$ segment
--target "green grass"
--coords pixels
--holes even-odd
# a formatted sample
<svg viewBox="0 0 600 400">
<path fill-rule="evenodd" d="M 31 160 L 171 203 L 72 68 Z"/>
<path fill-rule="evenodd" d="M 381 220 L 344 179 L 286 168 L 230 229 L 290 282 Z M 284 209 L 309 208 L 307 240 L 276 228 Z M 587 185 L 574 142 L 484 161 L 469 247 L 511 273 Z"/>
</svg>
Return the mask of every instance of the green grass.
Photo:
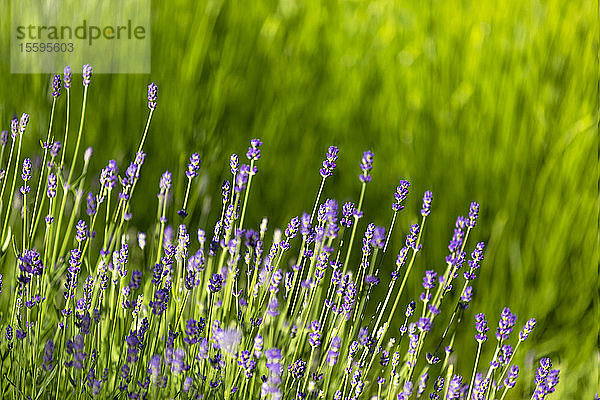
<svg viewBox="0 0 600 400">
<path fill-rule="evenodd" d="M 339 201 L 358 198 L 358 163 L 363 150 L 369 148 L 376 152 L 372 183 L 367 190 L 365 209 L 380 226 L 388 222 L 393 189 L 400 177 L 412 180 L 413 191 L 394 238 L 394 252 L 417 214 L 423 190 L 434 191 L 433 210 L 409 293 L 418 293 L 421 271 L 429 267 L 441 267 L 454 220 L 474 199 L 482 203 L 482 215 L 474 238 L 488 242 L 484 264 L 457 348 L 462 363 L 476 348 L 471 334 L 474 310 L 486 312 L 495 324 L 503 305 L 510 305 L 523 323 L 528 316 L 537 316 L 539 325 L 529 345 L 519 356 L 521 366 L 542 355 L 551 355 L 561 369 L 561 382 L 554 398 L 569 399 L 591 398 L 599 386 L 598 317 L 598 35 L 597 5 L 592 1 L 521 1 L 335 2 L 255 1 L 250 8 L 242 2 L 176 0 L 152 4 L 152 76 L 95 75 L 91 84 L 84 144 L 95 147 L 92 170 L 97 171 L 111 157 L 124 166 L 136 149 L 146 113 L 145 86 L 152 80 L 159 84 L 159 105 L 152 124 L 142 176 L 133 210 L 149 227 L 154 217 L 154 184 L 167 167 L 181 177 L 186 159 L 193 150 L 201 153 L 207 181 L 192 197 L 199 204 L 191 219 L 213 222 L 220 184 L 227 175 L 226 159 L 232 152 L 245 150 L 249 137 L 261 137 L 265 143 L 246 221 L 258 221 L 266 214 L 276 226 L 309 207 L 320 180 L 317 170 L 328 144 L 341 146 L 339 172 L 329 182 L 325 195 L 335 193 Z M 49 116 L 48 76 L 10 74 L 7 6 L 0 6 L 0 127 L 7 129 L 12 112 L 28 112 L 32 115 L 26 154 L 45 133 Z M 74 111 L 82 99 L 75 95 Z M 175 187 L 181 199 L 184 186 Z M 466 374 L 470 366 L 457 365 Z M 65 113 L 62 101 L 56 112 Z M 57 132 L 64 128 L 59 118 Z"/>
</svg>

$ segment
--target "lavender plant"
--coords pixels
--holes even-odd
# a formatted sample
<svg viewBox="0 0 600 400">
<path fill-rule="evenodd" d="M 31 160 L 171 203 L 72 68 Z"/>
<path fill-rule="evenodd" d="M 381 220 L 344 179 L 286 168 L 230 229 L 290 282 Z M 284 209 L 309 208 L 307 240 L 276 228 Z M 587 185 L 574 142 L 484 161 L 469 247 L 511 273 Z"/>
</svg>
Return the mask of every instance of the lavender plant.
<svg viewBox="0 0 600 400">
<path fill-rule="evenodd" d="M 521 343 L 529 338 L 537 321 L 529 319 L 514 339 L 517 316 L 507 307 L 500 311 L 491 360 L 481 359 L 490 332 L 486 315 L 476 313 L 473 350 L 476 354 L 473 366 L 460 365 L 452 350 L 456 333 L 472 300 L 477 274 L 483 260 L 484 242 L 468 245 L 479 217 L 479 203 L 472 202 L 467 215 L 457 217 L 444 266 L 419 272 L 416 259 L 422 248 L 424 228 L 432 210 L 433 193 L 424 192 L 419 221 L 408 227 L 401 249 L 393 250 L 389 246 L 411 185 L 402 179 L 393 194 L 390 220 L 385 227 L 371 222 L 361 227 L 363 201 L 374 164 L 374 153 L 365 151 L 359 166 L 360 196 L 341 205 L 334 198 L 321 199 L 327 178 L 334 174 L 340 149 L 330 146 L 319 172 L 322 179 L 310 211 L 293 216 L 286 227 L 269 230 L 267 220 L 249 222 L 245 219 L 253 177 L 259 173 L 262 141 L 252 138 L 244 165 L 234 153 L 229 161 L 232 176 L 222 184 L 221 211 L 210 235 L 188 218 L 188 198 L 202 165 L 199 153 L 191 154 L 183 182 L 175 182 L 168 170 L 159 179 L 155 225 L 146 232 L 136 231 L 131 204 L 145 158 L 144 146 L 158 101 L 156 84 L 148 85 L 148 115 L 134 160 L 121 172 L 113 159 L 99 172 L 98 193 L 87 192 L 85 213 L 80 205 L 89 187 L 91 148 L 81 152 L 88 91 L 92 83 L 92 68 L 87 64 L 83 69 L 83 101 L 76 141 L 69 160 L 67 156 L 72 70 L 65 67 L 63 80 L 66 96 L 65 131 L 61 143 L 55 140 L 53 126 L 55 106 L 61 95 L 61 76 L 52 78 L 52 107 L 48 132 L 42 144 L 42 163 L 35 168 L 29 157 L 21 161 L 22 140 L 30 117 L 26 113 L 11 122 L 11 141 L 7 165 L 2 164 L 2 249 L 4 276 L 0 274 L 0 294 L 8 298 L 11 305 L 0 321 L 5 336 L 0 345 L 0 392 L 3 398 L 88 398 L 343 399 L 504 399 L 518 381 L 520 368 L 512 362 Z M 560 373 L 543 357 L 536 373 L 531 399 L 543 399 L 555 390 Z M 422 292 L 407 302 L 405 291 L 410 274 L 423 274 Z M 176 214 L 170 197 L 175 183 L 185 187 L 185 199 Z M 350 257 L 363 228 L 359 262 Z M 2 163 L 9 134 L 2 132 Z M 376 287 L 386 285 L 385 298 L 377 298 Z M 22 185 L 15 191 L 20 164 Z M 5 191 L 12 170 L 10 189 Z M 45 226 L 39 226 L 43 214 Z"/>
</svg>

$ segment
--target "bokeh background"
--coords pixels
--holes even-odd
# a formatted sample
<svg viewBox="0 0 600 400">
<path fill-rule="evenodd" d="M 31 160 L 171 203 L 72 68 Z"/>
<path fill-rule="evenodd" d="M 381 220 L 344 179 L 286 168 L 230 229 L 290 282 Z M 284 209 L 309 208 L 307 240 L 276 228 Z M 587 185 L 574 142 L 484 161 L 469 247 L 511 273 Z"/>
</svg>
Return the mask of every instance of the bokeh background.
<svg viewBox="0 0 600 400">
<path fill-rule="evenodd" d="M 147 113 L 145 86 L 153 80 L 159 85 L 159 103 L 146 148 L 148 154 L 133 206 L 137 226 L 144 231 L 154 222 L 158 179 L 166 168 L 180 177 L 174 201 L 180 204 L 184 188 L 183 173 L 189 153 L 197 150 L 203 158 L 203 179 L 194 189 L 190 224 L 210 228 L 220 207 L 220 183 L 228 177 L 228 158 L 231 153 L 245 154 L 249 138 L 259 137 L 265 142 L 247 216 L 257 226 L 264 215 L 269 216 L 271 227 L 282 226 L 293 216 L 310 209 L 320 180 L 318 169 L 328 145 L 335 144 L 341 148 L 337 171 L 327 182 L 324 196 L 356 201 L 359 193 L 358 166 L 363 151 L 370 148 L 375 154 L 373 180 L 367 189 L 361 231 L 369 221 L 388 226 L 393 191 L 400 177 L 412 181 L 412 193 L 397 223 L 391 250 L 397 252 L 410 224 L 417 221 L 423 191 L 430 189 L 434 194 L 433 211 L 425 230 L 424 247 L 406 293 L 406 301 L 419 295 L 422 272 L 427 268 L 442 269 L 455 218 L 467 212 L 470 200 L 481 202 L 481 216 L 469 248 L 481 239 L 488 244 L 474 299 L 458 332 L 458 370 L 468 376 L 476 347 L 473 337 L 473 315 L 484 311 L 495 326 L 502 307 L 508 304 L 519 316 L 519 327 L 530 315 L 538 318 L 538 327 L 517 358 L 525 382 L 532 382 L 534 365 L 540 356 L 550 356 L 562 372 L 556 399 L 592 399 L 599 385 L 598 231 L 598 80 L 598 3 L 591 0 L 503 1 L 331 1 L 257 0 L 252 2 L 171 0 L 152 4 L 152 75 L 93 75 L 84 142 L 95 149 L 91 168 L 96 172 L 112 157 L 124 166 L 134 155 Z M 38 152 L 37 142 L 46 134 L 50 106 L 48 75 L 10 75 L 8 5 L 0 4 L 0 127 L 7 130 L 13 112 L 30 112 L 31 122 L 25 153 Z M 521 382 L 511 396 L 518 399 L 533 388 Z M 74 84 L 73 110 L 80 106 L 79 83 Z M 64 99 L 57 107 L 58 116 L 64 114 Z M 387 257 L 386 276 L 395 257 Z M 492 346 L 483 355 L 489 359 Z"/>
</svg>

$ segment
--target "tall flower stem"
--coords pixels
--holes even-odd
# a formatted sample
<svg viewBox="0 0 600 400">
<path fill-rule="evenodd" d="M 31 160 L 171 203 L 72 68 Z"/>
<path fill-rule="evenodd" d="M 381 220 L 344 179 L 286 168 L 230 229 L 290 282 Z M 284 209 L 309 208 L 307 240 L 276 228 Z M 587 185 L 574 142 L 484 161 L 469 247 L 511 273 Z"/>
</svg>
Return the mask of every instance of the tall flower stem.
<svg viewBox="0 0 600 400">
<path fill-rule="evenodd" d="M 56 97 L 54 97 L 52 104 L 50 119 L 47 137 L 46 141 L 44 144 L 44 154 L 42 162 L 41 167 L 34 203 L 34 207 L 32 217 L 32 221 L 31 228 L 29 234 L 30 237 L 33 238 L 37 227 L 37 222 L 36 213 L 38 206 L 38 201 L 42 183 L 44 179 L 44 171 L 45 171 L 48 149 L 50 145 L 52 128 L 56 102 Z M 39 213 L 41 213 L 41 204 L 39 208 Z"/>
<path fill-rule="evenodd" d="M 5 237 L 7 226 L 8 228 L 8 222 L 11 212 L 12 204 L 14 196 L 13 195 L 15 188 L 16 180 L 17 176 L 21 150 L 22 146 L 22 140 L 23 134 L 21 131 L 19 134 L 19 142 L 17 152 L 15 168 L 12 181 L 11 188 L 9 193 L 9 197 L 8 206 L 6 209 L 6 213 L 1 236 L 3 243 Z"/>
<path fill-rule="evenodd" d="M 354 222 L 351 233 L 350 239 L 348 243 L 348 247 L 345 259 L 343 265 L 343 273 L 345 274 L 348 268 L 348 264 L 350 257 L 355 236 L 359 218 L 362 208 L 362 205 L 364 198 L 366 187 L 366 182 L 362 182 L 361 190 L 356 214 L 354 217 Z"/>
<path fill-rule="evenodd" d="M 473 370 L 470 382 L 469 389 L 467 397 L 468 400 L 469 398 L 470 400 L 473 387 L 474 381 L 481 352 L 482 342 L 478 342 L 478 346 Z"/>
<path fill-rule="evenodd" d="M 252 159 L 250 163 L 250 167 L 249 172 L 248 181 L 244 197 L 240 219 L 239 224 L 239 229 L 242 229 L 244 221 L 246 210 L 249 194 L 251 186 L 252 178 L 254 175 L 254 159 Z"/>
<path fill-rule="evenodd" d="M 58 222 L 56 230 L 51 261 L 54 265 L 56 261 L 58 246 L 63 217 L 69 190 L 75 167 L 80 146 L 84 123 L 86 110 L 88 87 L 89 86 L 85 85 L 83 98 L 82 109 L 78 133 L 73 158 L 67 180 L 63 187 L 63 194 L 58 216 Z M 67 98 L 69 92 L 67 90 Z"/>
</svg>

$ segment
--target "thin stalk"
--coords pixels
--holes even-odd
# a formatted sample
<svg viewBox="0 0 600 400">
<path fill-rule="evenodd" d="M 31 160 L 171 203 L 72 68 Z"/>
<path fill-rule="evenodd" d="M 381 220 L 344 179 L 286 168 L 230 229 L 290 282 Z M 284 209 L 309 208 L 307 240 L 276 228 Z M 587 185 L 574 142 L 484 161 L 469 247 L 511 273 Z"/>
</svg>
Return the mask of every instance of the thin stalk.
<svg viewBox="0 0 600 400">
<path fill-rule="evenodd" d="M 13 179 L 12 181 L 9 200 L 8 205 L 6 212 L 1 238 L 4 239 L 5 236 L 9 218 L 11 213 L 11 209 L 14 196 L 13 195 L 15 189 L 16 179 L 18 171 L 18 167 L 20 158 L 20 154 L 22 146 L 22 139 L 23 135 L 22 132 L 19 136 L 19 143 L 17 153 L 15 168 L 13 175 Z M 4 190 L 4 185 L 3 188 Z"/>
<path fill-rule="evenodd" d="M 347 270 L 351 252 L 353 244 L 359 218 L 358 216 L 354 216 L 354 222 L 351 233 L 350 240 L 348 245 L 348 249 L 346 255 L 343 266 L 343 273 L 345 274 Z M 357 214 L 360 214 L 362 207 L 362 205 L 366 188 L 366 184 L 367 183 L 363 182 L 361 187 L 361 191 L 357 208 Z"/>
<path fill-rule="evenodd" d="M 44 177 L 44 173 L 46 165 L 46 161 L 48 150 L 49 145 L 50 147 L 50 141 L 56 102 L 56 97 L 54 97 L 52 104 L 50 120 L 46 142 L 44 144 L 44 154 L 41 166 L 41 169 L 35 196 L 34 207 L 32 217 L 32 221 L 35 221 L 37 208 L 38 204 L 39 194 L 41 189 L 41 185 Z M 29 233 L 30 237 L 33 237 L 34 231 L 34 227 L 35 223 L 32 223 L 31 228 Z M 40 213 L 41 211 L 41 205 L 40 207 Z"/>
<path fill-rule="evenodd" d="M 58 222 L 56 232 L 53 248 L 52 258 L 51 260 L 53 264 L 56 262 L 58 244 L 60 237 L 60 228 L 62 225 L 62 220 L 66 204 L 68 189 L 70 188 L 71 180 L 73 176 L 74 169 L 79 151 L 82 133 L 84 124 L 87 100 L 88 86 L 84 86 L 84 92 L 80 122 L 76 143 L 76 145 L 71 166 L 67 180 L 63 188 L 63 194 L 58 218 Z"/>
<path fill-rule="evenodd" d="M 242 210 L 239 225 L 239 229 L 242 229 L 248 200 L 250 190 L 251 186 L 252 178 L 254 175 L 253 169 L 254 167 L 254 160 L 251 160 L 250 165 L 250 170 L 249 174 L 248 181 L 244 197 L 244 201 L 242 206 Z"/>
<path fill-rule="evenodd" d="M 467 399 L 470 399 L 471 397 L 474 381 L 478 364 L 480 356 L 482 344 L 482 342 L 478 342 L 478 348 L 477 350 L 475 362 L 471 379 L 468 392 Z"/>
<path fill-rule="evenodd" d="M 70 88 L 66 88 L 66 112 L 65 133 L 63 143 L 63 150 L 59 167 L 61 171 L 62 171 L 64 164 L 64 157 L 66 152 L 68 136 L 70 116 Z"/>
</svg>

